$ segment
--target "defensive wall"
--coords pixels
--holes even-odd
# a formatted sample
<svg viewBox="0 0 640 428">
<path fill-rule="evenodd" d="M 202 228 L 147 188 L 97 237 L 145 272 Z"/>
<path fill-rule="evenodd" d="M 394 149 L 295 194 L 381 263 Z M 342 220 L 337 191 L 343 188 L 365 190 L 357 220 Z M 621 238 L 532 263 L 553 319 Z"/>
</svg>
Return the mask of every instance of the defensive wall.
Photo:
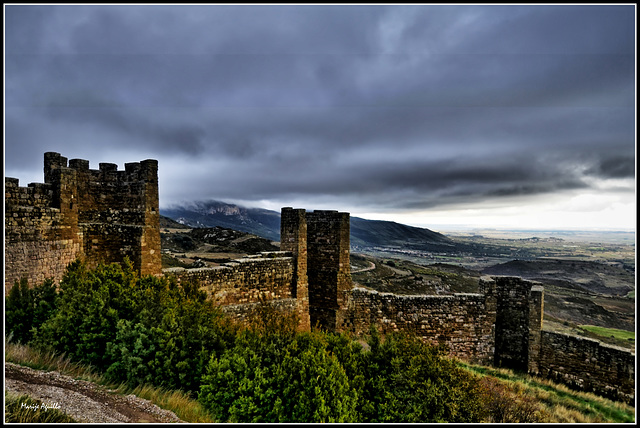
<svg viewBox="0 0 640 428">
<path fill-rule="evenodd" d="M 297 305 L 303 303 L 296 298 L 297 292 L 294 277 L 295 272 L 294 267 L 295 260 L 290 252 L 280 252 L 264 252 L 254 256 L 235 260 L 216 267 L 190 269 L 178 268 L 168 268 L 163 270 L 163 274 L 174 276 L 179 283 L 186 282 L 197 283 L 201 289 L 207 292 L 208 297 L 218 304 L 226 314 L 237 321 L 246 322 L 256 306 L 265 302 L 283 312 L 299 312 L 300 329 L 309 330 L 309 314 Z"/>
<path fill-rule="evenodd" d="M 281 251 L 266 253 L 233 261 L 218 267 L 194 269 L 161 269 L 157 161 L 153 160 L 125 164 L 125 171 L 118 171 L 116 165 L 101 163 L 98 170 L 90 170 L 88 161 L 77 159 L 69 161 L 56 152 L 45 153 L 44 171 L 45 183 L 33 183 L 21 188 L 17 179 L 5 177 L 5 295 L 15 282 L 24 277 L 32 284 L 51 278 L 59 282 L 67 265 L 79 257 L 92 266 L 99 263 L 122 262 L 127 255 L 141 274 L 172 275 L 179 281 L 196 281 L 233 319 L 246 320 L 256 306 L 265 301 L 280 311 L 298 313 L 301 331 L 313 328 L 363 335 L 374 325 L 382 332 L 411 331 L 430 343 L 444 345 L 452 356 L 471 362 L 511 368 L 551 378 L 577 388 L 632 402 L 635 397 L 635 353 L 588 339 L 542 331 L 544 291 L 540 284 L 513 277 L 481 277 L 479 293 L 405 296 L 377 292 L 353 285 L 350 273 L 349 214 L 332 211 L 308 211 L 284 207 L 281 213 Z"/>
<path fill-rule="evenodd" d="M 178 281 L 197 281 L 213 300 L 219 303 L 225 312 L 236 320 L 243 321 L 259 303 L 266 302 L 285 311 L 294 311 L 298 314 L 300 330 L 310 330 L 312 326 L 331 331 L 336 331 L 345 308 L 347 292 L 352 288 L 349 259 L 349 214 L 335 211 L 319 211 L 307 212 L 303 209 L 286 208 L 281 209 L 281 252 L 266 252 L 256 256 L 232 261 L 221 266 L 195 269 L 171 268 L 162 271 L 167 275 L 174 275 Z"/>
<path fill-rule="evenodd" d="M 635 354 L 624 348 L 606 344 L 593 339 L 568 335 L 549 331 L 542 331 L 540 355 L 537 374 L 585 391 L 593 392 L 613 399 L 633 403 L 635 398 Z"/>
<path fill-rule="evenodd" d="M 406 331 L 414 333 L 425 341 L 435 345 L 446 344 L 450 355 L 469 361 L 489 365 L 493 364 L 495 344 L 495 331 L 494 327 L 496 319 L 495 296 L 481 294 L 427 295 L 401 296 L 390 293 L 382 293 L 357 287 L 351 291 L 347 312 L 341 329 L 359 335 L 368 333 L 370 325 L 376 325 L 379 331 L 384 334 L 393 332 Z"/>
<path fill-rule="evenodd" d="M 98 170 L 89 169 L 89 162 L 80 158 L 69 161 L 58 153 L 48 151 L 44 156 L 44 183 L 32 183 L 25 187 L 20 187 L 18 179 L 5 177 L 5 296 L 16 281 L 26 278 L 30 284 L 41 282 L 46 278 L 61 279 L 67 265 L 78 258 L 85 260 L 89 266 L 95 266 L 99 263 L 122 262 L 126 255 L 133 263 L 135 268 L 143 274 L 161 274 L 158 183 L 158 164 L 156 160 L 146 160 L 139 163 L 126 163 L 124 171 L 118 171 L 116 164 L 100 163 Z"/>
</svg>

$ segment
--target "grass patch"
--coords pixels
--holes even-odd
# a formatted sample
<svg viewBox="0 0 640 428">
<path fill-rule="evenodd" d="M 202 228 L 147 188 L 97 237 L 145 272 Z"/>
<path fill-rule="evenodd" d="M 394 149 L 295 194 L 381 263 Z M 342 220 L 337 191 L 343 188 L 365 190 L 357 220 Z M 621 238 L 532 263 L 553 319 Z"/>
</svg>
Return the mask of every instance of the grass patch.
<svg viewBox="0 0 640 428">
<path fill-rule="evenodd" d="M 625 423 L 635 422 L 635 409 L 631 406 L 621 402 L 617 402 L 590 393 L 574 391 L 563 385 L 526 375 L 515 373 L 511 370 L 472 365 L 464 363 L 460 363 L 462 367 L 482 376 L 490 376 L 499 379 L 503 382 L 523 388 L 523 393 L 537 401 L 542 409 L 540 422 L 549 423 L 569 422 L 586 423 L 608 422 Z"/>
<path fill-rule="evenodd" d="M 35 370 L 56 371 L 74 378 L 104 385 L 107 384 L 102 376 L 94 372 L 91 367 L 82 365 L 72 362 L 70 358 L 62 354 L 38 350 L 29 346 L 11 342 L 11 337 L 5 339 L 5 361 L 29 367 Z"/>
<path fill-rule="evenodd" d="M 173 411 L 181 420 L 193 423 L 216 423 L 214 419 L 197 400 L 195 400 L 186 393 L 182 391 L 168 390 L 147 385 L 139 386 L 128 392 L 137 396 L 148 400 L 160 407 L 164 409 Z"/>
<path fill-rule="evenodd" d="M 172 411 L 183 421 L 193 423 L 216 423 L 214 419 L 201 405 L 198 401 L 181 391 L 172 391 L 161 388 L 146 385 L 133 388 L 129 388 L 124 385 L 115 385 L 101 374 L 96 372 L 90 367 L 71 362 L 69 358 L 64 355 L 39 350 L 26 345 L 11 343 L 9 339 L 5 338 L 5 361 L 29 367 L 36 370 L 55 371 L 74 378 L 91 382 L 104 386 L 116 393 L 124 395 L 133 394 L 141 398 L 146 399 L 163 409 Z"/>
<path fill-rule="evenodd" d="M 601 336 L 606 337 L 613 337 L 617 339 L 624 340 L 631 340 L 635 341 L 635 332 L 611 328 L 589 325 L 579 325 L 578 327 L 582 329 Z"/>
<path fill-rule="evenodd" d="M 62 411 L 44 406 L 42 401 L 32 398 L 27 395 L 18 395 L 5 390 L 5 423 L 73 423 L 78 422 Z"/>
</svg>

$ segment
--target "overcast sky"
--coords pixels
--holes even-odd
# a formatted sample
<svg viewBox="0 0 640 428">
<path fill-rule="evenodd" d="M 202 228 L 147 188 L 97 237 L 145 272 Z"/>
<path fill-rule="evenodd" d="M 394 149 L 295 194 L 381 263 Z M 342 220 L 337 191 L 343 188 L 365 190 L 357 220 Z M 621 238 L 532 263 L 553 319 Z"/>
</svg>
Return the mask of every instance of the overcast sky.
<svg viewBox="0 0 640 428">
<path fill-rule="evenodd" d="M 20 178 L 21 185 L 43 181 L 43 153 L 54 150 L 71 159 L 87 159 L 95 170 L 100 162 L 123 164 L 151 158 L 159 160 L 160 208 L 189 201 L 213 199 L 278 210 L 283 206 L 348 211 L 360 217 L 387 219 L 444 231 L 451 225 L 535 228 L 635 228 L 636 210 L 635 181 L 635 6 L 429 6 L 425 5 L 173 6 L 5 6 L 5 176 Z"/>
</svg>

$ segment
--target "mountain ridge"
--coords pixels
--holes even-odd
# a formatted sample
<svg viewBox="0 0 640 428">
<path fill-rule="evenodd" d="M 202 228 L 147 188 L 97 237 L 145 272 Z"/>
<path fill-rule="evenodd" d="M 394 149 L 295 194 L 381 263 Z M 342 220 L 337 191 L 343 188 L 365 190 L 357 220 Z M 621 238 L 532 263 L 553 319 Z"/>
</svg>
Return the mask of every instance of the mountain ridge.
<svg viewBox="0 0 640 428">
<path fill-rule="evenodd" d="M 172 206 L 161 210 L 161 214 L 176 221 L 181 224 L 192 227 L 224 227 L 252 234 L 276 241 L 280 240 L 280 212 L 259 208 L 248 208 L 220 201 L 211 200 L 194 202 L 181 206 Z M 370 220 L 357 217 L 350 217 L 351 227 L 351 246 L 400 246 L 409 242 L 423 245 L 448 246 L 453 245 L 453 241 L 444 235 L 426 228 L 421 228 L 383 220 Z"/>
</svg>

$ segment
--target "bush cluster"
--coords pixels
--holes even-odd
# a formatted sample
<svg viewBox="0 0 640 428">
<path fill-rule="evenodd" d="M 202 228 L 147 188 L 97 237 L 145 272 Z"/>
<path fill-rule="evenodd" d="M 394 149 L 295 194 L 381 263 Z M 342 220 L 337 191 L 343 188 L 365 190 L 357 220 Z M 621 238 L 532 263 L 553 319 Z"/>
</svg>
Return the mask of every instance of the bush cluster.
<svg viewBox="0 0 640 428">
<path fill-rule="evenodd" d="M 345 334 L 310 332 L 287 335 L 250 330 L 245 330 L 239 336 L 234 347 L 227 350 L 221 357 L 211 358 L 202 381 L 199 399 L 220 420 L 236 422 L 477 422 L 484 418 L 481 387 L 476 377 L 442 356 L 442 350 L 429 346 L 409 335 L 388 335 L 383 341 L 374 329 L 365 347 Z"/>
<path fill-rule="evenodd" d="M 124 264 L 102 265 L 90 271 L 83 263 L 76 261 L 69 266 L 61 282 L 58 293 L 48 283 L 31 291 L 21 285 L 12 289 L 6 301 L 6 332 L 13 332 L 13 339 L 44 349 L 64 353 L 74 361 L 89 365 L 107 374 L 107 378 L 126 383 L 132 387 L 145 383 L 167 388 L 195 392 L 199 389 L 200 377 L 211 356 L 220 353 L 233 342 L 235 335 L 234 327 L 194 284 L 178 285 L 175 281 L 149 276 L 139 278 L 129 261 Z M 30 322 L 29 314 L 38 311 L 49 316 Z M 46 292 L 37 291 L 44 287 Z"/>
<path fill-rule="evenodd" d="M 267 302 L 259 303 L 250 327 L 242 328 L 229 321 L 195 284 L 178 284 L 172 280 L 150 276 L 138 277 L 130 263 L 103 265 L 91 270 L 78 261 L 69 266 L 57 292 L 50 281 L 31 290 L 21 284 L 13 288 L 6 301 L 6 328 L 17 339 L 43 349 L 64 353 L 75 361 L 95 367 L 113 380 L 133 386 L 145 384 L 186 391 L 198 399 L 220 421 L 247 422 L 475 422 L 486 420 L 485 389 L 477 377 L 443 356 L 443 349 L 429 346 L 415 337 L 404 334 L 387 335 L 384 339 L 373 328 L 367 339 L 358 341 L 346 334 L 296 331 L 297 321 L 294 314 L 286 315 L 276 311 Z"/>
</svg>

